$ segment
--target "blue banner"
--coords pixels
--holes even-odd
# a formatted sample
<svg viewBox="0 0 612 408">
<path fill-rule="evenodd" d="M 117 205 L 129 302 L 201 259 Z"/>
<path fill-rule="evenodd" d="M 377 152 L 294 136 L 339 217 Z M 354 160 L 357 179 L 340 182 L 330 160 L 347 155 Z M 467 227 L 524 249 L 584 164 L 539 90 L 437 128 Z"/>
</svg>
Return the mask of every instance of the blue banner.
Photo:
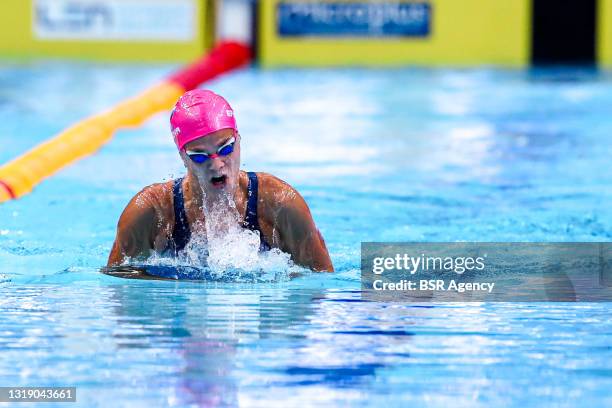
<svg viewBox="0 0 612 408">
<path fill-rule="evenodd" d="M 424 37 L 430 34 L 431 7 L 428 3 L 372 2 L 339 3 L 286 2 L 277 4 L 277 13 L 278 34 L 282 37 L 389 37 Z"/>
</svg>

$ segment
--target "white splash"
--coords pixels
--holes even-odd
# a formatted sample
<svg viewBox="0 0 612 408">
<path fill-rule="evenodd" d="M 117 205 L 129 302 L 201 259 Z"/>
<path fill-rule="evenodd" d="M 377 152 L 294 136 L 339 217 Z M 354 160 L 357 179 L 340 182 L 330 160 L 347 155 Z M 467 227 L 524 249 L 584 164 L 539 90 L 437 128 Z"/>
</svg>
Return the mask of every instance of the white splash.
<svg viewBox="0 0 612 408">
<path fill-rule="evenodd" d="M 207 204 L 205 191 L 203 193 L 204 205 L 202 209 L 205 215 L 204 222 L 193 225 L 191 231 L 191 239 L 182 251 L 180 251 L 177 258 L 169 258 L 156 254 L 145 260 L 145 265 L 206 268 L 214 280 L 225 280 L 230 277 L 234 280 L 280 281 L 287 280 L 291 273 L 305 273 L 305 268 L 294 265 L 289 254 L 283 252 L 276 248 L 263 252 L 259 251 L 261 240 L 260 233 L 243 228 L 240 224 L 240 216 L 232 197 L 228 195 L 222 195 L 215 201 Z"/>
</svg>

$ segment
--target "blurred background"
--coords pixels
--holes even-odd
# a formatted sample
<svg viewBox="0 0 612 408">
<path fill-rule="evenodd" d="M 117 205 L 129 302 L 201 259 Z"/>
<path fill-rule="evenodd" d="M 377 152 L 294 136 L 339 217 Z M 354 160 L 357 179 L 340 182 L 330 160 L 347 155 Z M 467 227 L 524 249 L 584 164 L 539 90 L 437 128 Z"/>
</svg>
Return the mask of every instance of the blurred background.
<svg viewBox="0 0 612 408">
<path fill-rule="evenodd" d="M 467 65 L 490 64 L 508 66 L 524 66 L 544 63 L 605 65 L 612 63 L 612 35 L 611 31 L 612 2 L 608 0 L 522 0 L 503 1 L 483 0 L 371 1 L 249 0 L 3 0 L 1 8 L 0 56 L 14 58 L 64 57 L 113 61 L 162 61 L 187 62 L 201 55 L 220 39 L 240 40 L 253 46 L 259 63 L 264 66 L 397 65 Z"/>
</svg>

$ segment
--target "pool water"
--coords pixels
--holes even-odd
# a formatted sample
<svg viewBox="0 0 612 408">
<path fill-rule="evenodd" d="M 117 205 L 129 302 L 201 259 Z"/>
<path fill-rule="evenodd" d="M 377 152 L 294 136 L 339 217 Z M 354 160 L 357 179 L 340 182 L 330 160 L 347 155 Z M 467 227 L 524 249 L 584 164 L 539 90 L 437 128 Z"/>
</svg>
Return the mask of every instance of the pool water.
<svg viewBox="0 0 612 408">
<path fill-rule="evenodd" d="M 325 239 L 337 272 L 261 283 L 144 281 L 121 279 L 99 273 L 113 242 L 117 219 L 130 198 L 145 185 L 179 176 L 184 172 L 169 133 L 167 115 L 157 116 L 138 129 L 121 131 L 100 152 L 69 167 L 37 187 L 33 194 L 0 207 L 0 386 L 77 386 L 77 406 L 426 406 L 610 406 L 612 402 L 612 306 L 608 303 L 538 303 L 406 304 L 361 301 L 359 271 L 361 241 L 610 241 L 612 237 L 612 172 L 609 165 L 612 152 L 612 74 L 578 69 L 537 70 L 449 69 L 345 70 L 260 70 L 253 68 L 229 74 L 207 85 L 233 103 L 241 132 L 243 169 L 273 173 L 296 187 L 304 196 Z M 0 65 L 0 163 L 7 161 L 83 117 L 102 110 L 156 82 L 176 66 L 110 65 L 42 63 Z"/>
</svg>

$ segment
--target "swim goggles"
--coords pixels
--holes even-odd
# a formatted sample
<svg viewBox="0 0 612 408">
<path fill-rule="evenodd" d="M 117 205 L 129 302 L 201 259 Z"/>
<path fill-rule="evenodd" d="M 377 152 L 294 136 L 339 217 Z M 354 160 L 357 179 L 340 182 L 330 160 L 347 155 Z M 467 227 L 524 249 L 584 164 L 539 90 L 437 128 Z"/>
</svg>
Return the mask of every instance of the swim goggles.
<svg viewBox="0 0 612 408">
<path fill-rule="evenodd" d="M 193 151 L 188 150 L 185 152 L 190 159 L 195 163 L 200 164 L 205 162 L 210 159 L 218 157 L 227 156 L 233 152 L 236 140 L 233 136 L 228 142 L 218 148 L 215 154 L 209 154 L 201 152 Z"/>
</svg>

